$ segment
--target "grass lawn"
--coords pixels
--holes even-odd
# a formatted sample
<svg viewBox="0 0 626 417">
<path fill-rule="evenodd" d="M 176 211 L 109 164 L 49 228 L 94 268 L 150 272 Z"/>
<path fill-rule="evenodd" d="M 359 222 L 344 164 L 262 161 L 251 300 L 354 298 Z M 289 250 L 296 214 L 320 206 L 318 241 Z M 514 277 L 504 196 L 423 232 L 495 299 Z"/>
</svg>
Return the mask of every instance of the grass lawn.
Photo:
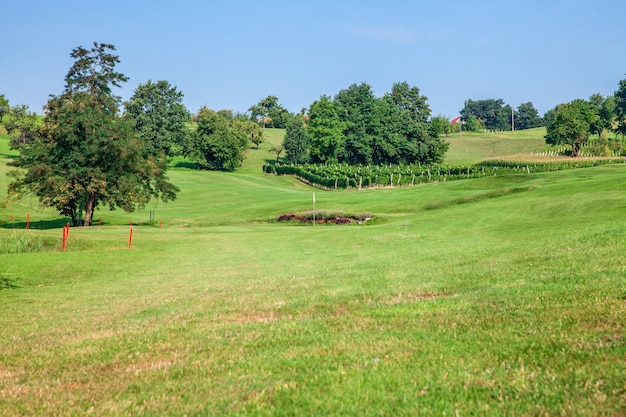
<svg viewBox="0 0 626 417">
<path fill-rule="evenodd" d="M 529 175 L 493 177 L 393 189 L 320 191 L 289 178 L 263 175 L 259 166 L 276 157 L 267 150 L 280 142 L 281 132 L 269 130 L 259 150 L 251 148 L 243 168 L 234 173 L 198 171 L 173 163 L 169 178 L 182 189 L 176 202 L 152 204 L 140 213 L 97 210 L 103 226 L 71 229 L 67 253 L 60 252 L 63 219 L 51 210 L 40 210 L 32 199 L 0 209 L 0 247 L 25 242 L 40 251 L 12 254 L 0 252 L 0 415 L 46 416 L 95 415 L 373 415 L 548 415 L 617 416 L 626 414 L 626 164 Z M 317 209 L 373 214 L 374 219 L 364 225 L 300 225 L 275 222 L 281 213 L 311 210 L 314 190 Z M 485 138 L 462 138 L 463 144 L 451 144 L 450 160 L 476 160 L 502 156 Z M 492 140 L 520 140 L 516 154 L 533 150 L 537 137 Z M 6 197 L 6 167 L 0 164 L 0 200 Z M 0 138 L 0 159 L 8 156 L 5 137 Z M 128 250 L 129 220 L 134 223 L 133 246 Z M 26 214 L 31 214 L 32 230 L 22 231 Z M 149 224 L 149 212 L 154 211 L 155 223 Z"/>
</svg>

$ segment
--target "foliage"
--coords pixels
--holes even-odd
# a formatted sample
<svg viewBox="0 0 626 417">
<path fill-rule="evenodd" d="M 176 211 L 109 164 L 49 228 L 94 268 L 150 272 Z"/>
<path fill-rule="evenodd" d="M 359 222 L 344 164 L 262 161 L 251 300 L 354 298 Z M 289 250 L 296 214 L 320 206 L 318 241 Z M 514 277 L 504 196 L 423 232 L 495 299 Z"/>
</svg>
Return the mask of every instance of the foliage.
<svg viewBox="0 0 626 417">
<path fill-rule="evenodd" d="M 470 132 L 477 132 L 483 129 L 485 127 L 484 126 L 483 122 L 473 115 L 469 115 L 463 122 L 462 126 L 463 130 Z"/>
<path fill-rule="evenodd" d="M 514 125 L 516 130 L 523 130 L 542 126 L 543 122 L 537 110 L 534 106 L 532 102 L 528 102 L 520 104 L 515 112 L 514 117 Z"/>
<path fill-rule="evenodd" d="M 235 117 L 230 119 L 232 125 L 234 129 L 242 132 L 246 135 L 253 144 L 255 144 L 257 149 L 259 149 L 260 144 L 264 142 L 265 139 L 263 134 L 264 130 L 260 127 L 258 123 L 244 118 L 239 117 Z"/>
<path fill-rule="evenodd" d="M 596 115 L 591 121 L 590 126 L 590 133 L 595 134 L 601 137 L 603 136 L 605 131 L 612 129 L 615 115 L 615 104 L 614 97 L 610 96 L 605 98 L 600 94 L 594 94 L 588 99 Z"/>
<path fill-rule="evenodd" d="M 341 121 L 331 97 L 327 96 L 323 96 L 311 104 L 308 112 L 307 131 L 311 141 L 310 148 L 310 157 L 312 161 L 317 163 L 338 162 L 345 140 L 343 134 L 345 122 Z"/>
<path fill-rule="evenodd" d="M 280 155 L 284 150 L 283 146 L 281 145 L 277 146 L 272 146 L 268 151 L 268 152 L 276 154 L 276 162 L 280 161 L 279 160 Z"/>
<path fill-rule="evenodd" d="M 342 162 L 350 164 L 369 164 L 431 162 L 442 160 L 448 144 L 438 138 L 438 134 L 429 128 L 430 109 L 425 96 L 420 95 L 418 88 L 409 86 L 405 81 L 392 85 L 392 91 L 379 98 L 375 97 L 371 88 L 367 83 L 354 84 L 338 93 L 334 99 L 324 95 L 310 106 L 307 125 L 307 130 L 311 139 L 310 155 L 312 161 L 325 163 Z"/>
<path fill-rule="evenodd" d="M 494 176 L 548 172 L 589 167 L 624 162 L 616 159 L 601 159 L 603 160 L 543 162 L 523 163 L 514 161 L 498 160 L 483 161 L 472 165 L 460 166 L 453 166 L 441 164 L 418 165 L 371 165 L 329 164 L 325 165 L 309 164 L 279 164 L 265 165 L 263 169 L 265 173 L 281 175 L 292 175 L 311 185 L 326 189 L 412 186 L 421 184 L 443 182 L 454 180 L 482 178 L 488 176 Z"/>
<path fill-rule="evenodd" d="M 565 144 L 570 145 L 574 156 L 578 156 L 581 147 L 589 138 L 592 124 L 597 123 L 599 118 L 592 104 L 582 99 L 577 99 L 568 103 L 559 105 L 555 109 L 555 118 L 547 125 L 546 143 L 553 145 L 560 145 Z"/>
<path fill-rule="evenodd" d="M 264 127 L 279 128 L 285 128 L 290 115 L 286 109 L 280 105 L 276 96 L 270 95 L 249 108 L 250 116 L 251 120 L 260 122 Z"/>
<path fill-rule="evenodd" d="M 244 160 L 249 138 L 241 122 L 236 119 L 227 119 L 213 110 L 204 107 L 197 113 L 197 127 L 193 136 L 190 154 L 191 159 L 205 168 L 215 170 L 226 170 L 231 171 L 240 166 Z"/>
<path fill-rule="evenodd" d="M 479 120 L 480 120 L 486 129 L 496 131 L 502 131 L 511 130 L 511 122 L 512 110 L 509 105 L 505 105 L 502 99 L 470 100 L 465 101 L 464 108 L 459 112 L 465 122 L 470 116 L 474 116 Z"/>
<path fill-rule="evenodd" d="M 618 90 L 615 91 L 614 96 L 614 102 L 615 116 L 617 123 L 614 130 L 616 133 L 621 134 L 623 138 L 626 133 L 626 79 L 624 79 L 619 81 L 618 86 Z"/>
<path fill-rule="evenodd" d="M 150 79 L 147 83 L 138 86 L 129 100 L 125 105 L 125 115 L 129 120 L 138 137 L 143 141 L 148 152 L 158 159 L 163 155 L 170 157 L 181 154 L 187 145 L 189 133 L 186 126 L 189 121 L 190 115 L 183 103 L 183 93 L 179 91 L 167 81 L 161 80 L 153 83 Z"/>
<path fill-rule="evenodd" d="M 303 163 L 308 161 L 308 151 L 311 140 L 307 133 L 305 126 L 305 121 L 303 115 L 293 115 L 288 121 L 286 127 L 286 132 L 282 146 L 285 152 L 285 158 L 288 163 Z"/>
<path fill-rule="evenodd" d="M 5 96 L 4 94 L 0 94 L 0 125 L 2 122 L 5 114 L 6 114 L 10 111 L 10 107 L 11 107 L 8 100 Z"/>
<path fill-rule="evenodd" d="M 447 137 L 452 130 L 452 126 L 448 117 L 442 114 L 440 114 L 430 119 L 429 130 L 432 136 L 439 136 L 443 134 Z"/>
<path fill-rule="evenodd" d="M 35 141 L 37 133 L 37 116 L 34 112 L 30 112 L 27 105 L 18 105 L 10 108 L 8 115 L 4 124 L 8 134 L 11 136 L 10 147 L 16 150 L 20 150 L 28 146 L 32 145 Z"/>
<path fill-rule="evenodd" d="M 153 197 L 161 196 L 164 201 L 174 199 L 178 189 L 167 181 L 165 164 L 154 159 L 136 137 L 129 123 L 118 115 L 119 98 L 113 95 L 111 88 L 120 86 L 127 78 L 114 70 L 119 58 L 108 51 L 115 51 L 114 45 L 94 43 L 93 48 L 89 50 L 82 47 L 75 48 L 70 55 L 76 61 L 67 73 L 65 91 L 60 95 L 51 97 L 46 106 L 43 124 L 37 131 L 37 138 L 30 144 L 20 144 L 21 158 L 15 160 L 14 165 L 23 169 L 11 172 L 15 180 L 9 187 L 9 197 L 20 197 L 32 193 L 37 196 L 44 207 L 54 207 L 62 214 L 70 217 L 75 225 L 90 225 L 94 211 L 99 204 L 107 204 L 111 210 L 120 207 L 129 212 L 142 207 Z"/>
</svg>

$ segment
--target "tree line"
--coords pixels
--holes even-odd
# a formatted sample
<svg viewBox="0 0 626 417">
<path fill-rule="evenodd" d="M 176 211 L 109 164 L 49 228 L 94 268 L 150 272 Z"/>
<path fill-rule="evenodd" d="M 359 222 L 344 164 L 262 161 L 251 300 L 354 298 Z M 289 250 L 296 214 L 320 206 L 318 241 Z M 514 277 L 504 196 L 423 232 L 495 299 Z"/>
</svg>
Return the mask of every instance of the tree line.
<svg viewBox="0 0 626 417">
<path fill-rule="evenodd" d="M 179 155 L 205 169 L 233 170 L 242 165 L 251 142 L 257 147 L 264 141 L 263 129 L 267 127 L 286 128 L 283 145 L 271 148 L 278 158 L 284 152 L 286 161 L 293 163 L 371 165 L 394 164 L 429 164 L 442 162 L 449 145 L 441 137 L 461 127 L 466 130 L 510 130 L 547 125 L 546 143 L 551 144 L 570 144 L 574 156 L 593 133 L 605 141 L 600 144 L 609 150 L 616 145 L 605 137 L 605 131 L 626 134 L 626 80 L 620 81 L 618 91 L 611 97 L 593 96 L 588 100 L 577 100 L 557 106 L 541 118 L 532 103 L 523 103 L 515 111 L 501 100 L 467 100 L 461 112 L 461 124 L 455 125 L 444 115 L 432 116 L 426 97 L 415 87 L 403 82 L 394 83 L 390 91 L 377 98 L 368 83 L 354 84 L 333 96 L 322 96 L 297 114 L 290 113 L 280 105 L 276 96 L 268 96 L 252 106 L 243 114 L 227 110 L 217 111 L 204 107 L 192 116 L 183 103 L 183 93 L 165 80 L 140 84 L 125 104 L 113 91 L 129 79 L 115 69 L 119 61 L 114 45 L 94 42 L 92 49 L 77 46 L 70 54 L 74 61 L 65 78 L 65 89 L 58 95 L 50 95 L 42 118 L 23 105 L 11 107 L 4 95 L 0 95 L 0 119 L 10 136 L 10 147 L 21 154 L 9 164 L 16 168 L 9 173 L 13 180 L 9 185 L 7 202 L 29 195 L 37 196 L 43 206 L 52 207 L 71 218 L 75 225 L 91 225 L 95 208 L 100 205 L 132 211 L 143 207 L 152 198 L 174 200 L 179 189 L 165 175 L 169 161 Z"/>
<path fill-rule="evenodd" d="M 306 114 L 293 116 L 288 122 L 283 145 L 286 161 L 293 163 L 318 163 L 379 164 L 426 163 L 441 161 L 449 145 L 439 137 L 439 133 L 433 130 L 429 122 L 431 113 L 425 96 L 421 95 L 417 87 L 413 87 L 404 81 L 393 84 L 391 91 L 378 98 L 374 95 L 371 87 L 366 83 L 352 85 L 342 90 L 333 97 L 323 96 L 310 105 Z"/>
</svg>

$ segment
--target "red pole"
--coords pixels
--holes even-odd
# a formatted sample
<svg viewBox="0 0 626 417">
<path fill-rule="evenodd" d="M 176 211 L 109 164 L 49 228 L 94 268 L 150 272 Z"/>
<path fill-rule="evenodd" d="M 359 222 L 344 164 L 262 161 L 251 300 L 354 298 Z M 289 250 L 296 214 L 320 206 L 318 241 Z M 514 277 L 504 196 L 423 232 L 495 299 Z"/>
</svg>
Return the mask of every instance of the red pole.
<svg viewBox="0 0 626 417">
<path fill-rule="evenodd" d="M 71 223 L 67 222 L 66 227 L 67 230 L 66 233 L 69 238 L 69 234 L 70 224 Z"/>
<path fill-rule="evenodd" d="M 130 228 L 130 234 L 129 238 L 128 249 L 131 249 L 132 243 L 133 230 L 134 229 Z"/>
<path fill-rule="evenodd" d="M 163 226 L 163 223 L 161 218 L 160 220 L 160 228 L 164 227 Z"/>
<path fill-rule="evenodd" d="M 26 229 L 30 229 L 30 215 L 28 212 L 27 216 L 26 225 Z"/>
<path fill-rule="evenodd" d="M 69 228 L 68 226 L 64 226 L 63 231 L 63 241 L 62 248 L 64 252 L 66 251 L 67 247 L 67 241 L 69 232 Z"/>
<path fill-rule="evenodd" d="M 132 228 L 132 218 L 130 221 L 130 225 Z"/>
</svg>

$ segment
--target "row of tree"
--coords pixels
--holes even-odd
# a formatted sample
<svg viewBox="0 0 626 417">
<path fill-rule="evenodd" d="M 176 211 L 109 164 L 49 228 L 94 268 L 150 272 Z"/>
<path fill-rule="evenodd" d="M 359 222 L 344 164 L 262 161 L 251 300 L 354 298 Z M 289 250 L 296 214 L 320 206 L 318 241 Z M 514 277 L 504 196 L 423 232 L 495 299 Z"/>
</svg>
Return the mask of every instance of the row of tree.
<svg viewBox="0 0 626 417">
<path fill-rule="evenodd" d="M 439 137 L 439 132 L 433 131 L 429 122 L 430 112 L 426 97 L 420 94 L 419 89 L 403 82 L 393 84 L 391 91 L 378 98 L 374 95 L 371 87 L 366 83 L 354 84 L 338 93 L 335 97 L 323 96 L 310 105 L 305 115 L 292 116 L 287 125 L 283 147 L 287 161 L 294 163 L 322 163 L 375 164 L 428 163 L 441 161 L 449 145 Z M 278 153 L 282 149 L 275 149 Z"/>
<path fill-rule="evenodd" d="M 9 198 L 35 194 L 44 206 L 53 207 L 63 214 L 71 217 L 74 224 L 90 225 L 95 208 L 100 204 L 131 211 L 144 206 L 151 198 L 174 199 L 178 190 L 165 175 L 168 159 L 181 155 L 207 169 L 233 170 L 242 164 L 250 142 L 258 146 L 264 140 L 262 127 L 286 127 L 284 145 L 272 149 L 278 157 L 283 150 L 288 161 L 293 163 L 404 164 L 441 162 L 449 145 L 439 136 L 450 131 L 451 125 L 446 116 L 432 117 L 426 97 L 405 82 L 395 83 L 389 93 L 377 98 L 368 84 L 353 84 L 333 97 L 324 96 L 296 115 L 288 113 L 273 95 L 250 107 L 248 114 L 235 114 L 228 110 L 214 111 L 204 107 L 193 118 L 182 103 L 183 94 L 165 80 L 140 84 L 126 104 L 112 92 L 128 79 L 115 70 L 118 59 L 114 45 L 95 43 L 90 50 L 79 46 L 69 55 L 76 60 L 65 78 L 65 87 L 62 94 L 51 96 L 45 107 L 43 120 L 23 106 L 10 107 L 5 97 L 0 94 L 0 116 L 11 136 L 10 147 L 20 151 L 20 157 L 13 160 L 12 182 L 9 186 Z M 593 132 L 601 138 L 606 130 L 626 134 L 626 80 L 621 80 L 618 91 L 611 97 L 593 96 L 588 100 L 578 100 L 557 106 L 540 119 L 531 102 L 520 105 L 516 113 L 501 100 L 468 100 L 461 113 L 465 129 L 472 130 L 472 125 L 493 130 L 506 130 L 510 123 L 516 123 L 519 128 L 529 128 L 547 122 L 546 141 L 551 144 L 571 143 L 574 156 Z"/>
<path fill-rule="evenodd" d="M 236 115 L 226 110 L 216 112 L 203 107 L 193 118 L 183 104 L 183 93 L 166 81 L 149 82 L 139 85 L 126 103 L 113 93 L 113 88 L 127 81 L 127 77 L 114 69 L 119 59 L 112 44 L 95 43 L 91 49 L 76 47 L 70 55 L 75 61 L 65 77 L 65 88 L 61 94 L 51 96 L 44 109 L 43 120 L 24 105 L 10 107 L 4 95 L 0 95 L 0 120 L 10 135 L 10 147 L 21 152 L 10 164 L 17 168 L 9 173 L 14 178 L 8 189 L 9 200 L 31 194 L 37 196 L 44 207 L 52 207 L 71 218 L 74 225 L 90 225 L 96 208 L 101 204 L 113 209 L 120 207 L 129 212 L 142 207 L 153 197 L 166 201 L 175 199 L 178 188 L 170 183 L 165 173 L 169 160 L 181 154 L 205 169 L 232 170 L 242 165 L 250 141 L 258 146 L 263 140 L 261 127 L 247 115 Z"/>
<path fill-rule="evenodd" d="M 578 99 L 559 105 L 547 112 L 544 118 L 547 122 L 546 137 L 546 143 L 553 145 L 570 145 L 573 157 L 578 155 L 582 146 L 589 142 L 591 136 L 595 135 L 594 142 L 597 152 L 609 155 L 613 152 L 623 150 L 623 139 L 626 132 L 626 79 L 620 81 L 617 89 L 612 96 L 604 97 L 599 94 L 592 95 L 588 100 Z M 610 139 L 605 134 L 610 131 L 622 135 L 622 141 L 616 138 Z"/>
<path fill-rule="evenodd" d="M 515 110 L 501 99 L 469 100 L 464 103 L 464 107 L 460 112 L 463 129 L 467 131 L 479 131 L 484 129 L 493 131 L 522 130 L 543 126 L 544 122 L 532 102 L 522 103 Z"/>
</svg>

